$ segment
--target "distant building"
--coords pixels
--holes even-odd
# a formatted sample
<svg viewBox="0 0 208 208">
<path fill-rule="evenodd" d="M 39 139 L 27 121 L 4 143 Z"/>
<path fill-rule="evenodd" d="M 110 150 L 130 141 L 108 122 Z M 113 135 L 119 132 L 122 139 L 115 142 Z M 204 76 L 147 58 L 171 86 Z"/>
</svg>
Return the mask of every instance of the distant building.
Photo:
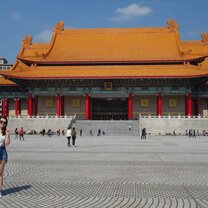
<svg viewBox="0 0 208 208">
<path fill-rule="evenodd" d="M 12 64 L 8 64 L 8 62 L 5 58 L 0 56 L 0 70 L 10 70 L 12 68 Z"/>
<path fill-rule="evenodd" d="M 0 56 L 0 71 L 5 70 L 3 71 L 8 70 L 10 70 L 12 68 L 12 64 L 8 64 L 7 58 L 6 60 L 5 58 Z M 0 117 L 2 114 L 2 100 L 0 97 Z M 2 80 L 4 80 L 8 83 L 9 80 L 5 80 L 5 78 L 3 78 L 0 74 L 0 81 Z M 0 86 L 2 83 L 0 82 Z"/>
<path fill-rule="evenodd" d="M 188 116 L 201 114 L 207 117 L 208 101 L 208 88 L 207 84 L 208 76 L 208 34 L 203 32 L 201 40 L 189 41 L 181 41 L 178 26 L 175 20 L 168 20 L 167 27 L 149 28 L 74 29 L 65 29 L 62 21 L 55 25 L 53 34 L 50 43 L 33 43 L 31 36 L 26 36 L 22 42 L 22 47 L 11 70 L 0 72 L 3 77 L 0 81 L 0 94 L 2 101 L 3 115 L 21 116 L 52 115 L 60 116 L 76 114 L 78 119 L 111 120 L 130 119 L 138 119 L 140 115 L 184 115 Z"/>
</svg>

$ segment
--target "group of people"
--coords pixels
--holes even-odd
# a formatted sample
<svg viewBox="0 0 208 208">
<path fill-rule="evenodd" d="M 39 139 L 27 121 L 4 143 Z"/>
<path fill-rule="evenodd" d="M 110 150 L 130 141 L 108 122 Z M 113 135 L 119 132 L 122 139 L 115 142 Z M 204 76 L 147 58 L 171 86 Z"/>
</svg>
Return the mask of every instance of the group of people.
<svg viewBox="0 0 208 208">
<path fill-rule="evenodd" d="M 40 134 L 43 136 L 48 135 L 49 137 L 55 134 L 56 133 L 51 130 L 53 129 L 48 129 L 46 133 L 46 131 L 44 128 L 41 132 L 40 130 Z M 60 127 L 56 132 L 57 136 L 60 136 L 61 134 L 61 132 Z M 63 129 L 62 131 L 62 135 L 64 136 L 65 135 L 65 131 Z"/>
<path fill-rule="evenodd" d="M 97 136 L 105 135 L 107 133 L 103 130 L 102 132 L 101 129 L 98 129 Z M 90 129 L 90 136 L 91 136 L 95 135 L 93 133 L 93 131 L 94 130 Z"/>
<path fill-rule="evenodd" d="M 196 138 L 196 131 L 193 129 L 189 129 L 187 133 L 187 136 L 190 138 Z"/>
<path fill-rule="evenodd" d="M 22 126 L 19 131 L 17 127 L 15 130 L 15 141 L 16 139 L 19 140 L 17 139 L 21 140 L 19 141 L 24 140 L 24 130 Z"/>
<path fill-rule="evenodd" d="M 72 147 L 75 147 L 76 133 L 75 127 L 72 128 L 72 130 L 70 126 L 69 126 L 66 133 L 67 139 L 68 141 L 67 146 L 70 147 L 71 145 L 70 141 L 72 137 Z"/>
</svg>

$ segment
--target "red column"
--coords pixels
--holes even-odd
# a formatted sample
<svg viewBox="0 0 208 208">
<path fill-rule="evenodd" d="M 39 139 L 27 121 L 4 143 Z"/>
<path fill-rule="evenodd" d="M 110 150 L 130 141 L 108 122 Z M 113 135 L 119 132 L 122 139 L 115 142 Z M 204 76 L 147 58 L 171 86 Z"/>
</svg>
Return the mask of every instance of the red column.
<svg viewBox="0 0 208 208">
<path fill-rule="evenodd" d="M 15 98 L 15 116 L 19 116 L 20 114 L 20 102 L 19 98 Z"/>
<path fill-rule="evenodd" d="M 8 99 L 4 98 L 2 100 L 2 115 L 3 117 L 7 117 L 9 113 L 8 112 L 9 108 L 8 110 L 9 106 Z"/>
<path fill-rule="evenodd" d="M 37 116 L 38 112 L 38 96 L 35 96 L 34 99 L 34 115 Z"/>
<path fill-rule="evenodd" d="M 191 94 L 190 92 L 187 96 L 187 116 L 192 116 L 192 103 Z"/>
<path fill-rule="evenodd" d="M 158 94 L 157 99 L 157 116 L 162 116 L 162 95 L 160 94 Z"/>
<path fill-rule="evenodd" d="M 133 116 L 133 98 L 132 93 L 129 93 L 128 100 L 128 119 L 131 120 L 132 120 Z"/>
<path fill-rule="evenodd" d="M 90 119 L 90 115 L 88 114 L 90 114 L 89 109 L 90 111 L 90 105 L 89 96 L 87 93 L 85 96 L 85 119 L 88 120 Z"/>
<path fill-rule="evenodd" d="M 199 114 L 199 100 L 198 96 L 195 100 L 194 107 L 194 112 L 195 116 L 198 116 Z"/>
<path fill-rule="evenodd" d="M 63 96 L 61 96 L 61 115 L 64 116 L 65 112 L 65 97 Z"/>
<path fill-rule="evenodd" d="M 57 94 L 57 98 L 56 107 L 56 116 L 59 117 L 60 117 L 61 103 L 61 98 L 60 94 Z"/>
<path fill-rule="evenodd" d="M 28 116 L 32 116 L 33 114 L 33 100 L 31 92 L 28 96 Z"/>
</svg>

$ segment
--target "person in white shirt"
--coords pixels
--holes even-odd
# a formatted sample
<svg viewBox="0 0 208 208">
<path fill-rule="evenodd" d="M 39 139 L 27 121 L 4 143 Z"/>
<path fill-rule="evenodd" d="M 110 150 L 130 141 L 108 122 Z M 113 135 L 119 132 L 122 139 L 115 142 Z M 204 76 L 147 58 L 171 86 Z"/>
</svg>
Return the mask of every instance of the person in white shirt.
<svg viewBox="0 0 208 208">
<path fill-rule="evenodd" d="M 67 146 L 72 146 L 70 144 L 70 140 L 72 135 L 71 134 L 72 130 L 71 132 L 71 127 L 68 127 L 66 135 L 68 140 Z"/>
<path fill-rule="evenodd" d="M 8 121 L 6 117 L 1 117 L 0 120 L 0 198 L 2 197 L 2 193 L 3 179 L 4 168 L 6 163 L 8 159 L 7 151 L 5 146 L 8 146 L 10 143 L 10 136 L 9 129 L 6 128 L 8 123 Z"/>
</svg>

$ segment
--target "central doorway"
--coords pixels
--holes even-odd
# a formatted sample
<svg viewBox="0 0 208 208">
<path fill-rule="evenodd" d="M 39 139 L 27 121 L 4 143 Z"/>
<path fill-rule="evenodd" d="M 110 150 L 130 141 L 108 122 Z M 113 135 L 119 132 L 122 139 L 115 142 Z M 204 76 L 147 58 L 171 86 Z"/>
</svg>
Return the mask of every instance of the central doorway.
<svg viewBox="0 0 208 208">
<path fill-rule="evenodd" d="M 128 99 L 126 98 L 93 98 L 92 101 L 92 119 L 95 120 L 127 120 L 128 118 Z"/>
</svg>

